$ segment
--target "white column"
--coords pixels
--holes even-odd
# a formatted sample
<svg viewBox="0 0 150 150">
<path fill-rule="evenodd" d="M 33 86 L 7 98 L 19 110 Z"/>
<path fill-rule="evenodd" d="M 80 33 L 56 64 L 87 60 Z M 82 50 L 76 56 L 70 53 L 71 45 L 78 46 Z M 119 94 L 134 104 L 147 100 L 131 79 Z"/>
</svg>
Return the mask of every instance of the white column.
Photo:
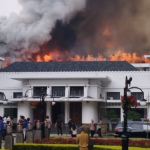
<svg viewBox="0 0 150 150">
<path fill-rule="evenodd" d="M 71 87 L 67 86 L 65 88 L 65 97 L 69 97 L 70 96 L 69 92 L 70 94 L 70 88 Z"/>
<path fill-rule="evenodd" d="M 120 119 L 121 123 L 124 119 L 123 117 L 124 113 L 123 113 L 124 111 L 121 106 L 120 110 L 120 114 L 121 118 L 120 116 L 121 120 Z"/>
<path fill-rule="evenodd" d="M 86 102 L 82 102 L 82 124 L 89 124 L 91 121 L 91 119 L 94 119 L 94 122 L 97 123 L 98 121 L 98 102 L 84 101 Z"/>
<path fill-rule="evenodd" d="M 88 86 L 84 86 L 84 97 L 87 97 L 88 95 L 88 91 L 89 87 Z"/>
<path fill-rule="evenodd" d="M 69 102 L 65 102 L 65 124 L 68 123 L 70 116 L 70 103 Z"/>
<path fill-rule="evenodd" d="M 51 97 L 52 93 L 52 91 L 51 93 L 52 87 L 50 86 L 48 87 L 47 88 L 47 92 L 48 96 L 46 97 Z"/>
<path fill-rule="evenodd" d="M 146 115 L 143 117 L 147 116 L 148 119 L 150 119 L 150 106 L 148 102 L 147 105 L 147 115 Z M 146 114 L 145 111 L 144 114 Z M 145 110 L 145 109 L 144 108 L 144 110 Z"/>
<path fill-rule="evenodd" d="M 3 103 L 0 103 L 0 112 L 1 116 L 4 116 L 4 107 Z"/>
<path fill-rule="evenodd" d="M 30 102 L 18 102 L 18 112 L 17 116 L 18 120 L 20 116 L 21 115 L 25 116 L 25 118 L 30 118 L 31 122 L 33 122 L 33 111 L 30 105 Z"/>
<path fill-rule="evenodd" d="M 52 117 L 52 106 L 50 101 L 47 101 L 46 104 L 46 116 L 49 116 L 50 120 Z"/>
</svg>

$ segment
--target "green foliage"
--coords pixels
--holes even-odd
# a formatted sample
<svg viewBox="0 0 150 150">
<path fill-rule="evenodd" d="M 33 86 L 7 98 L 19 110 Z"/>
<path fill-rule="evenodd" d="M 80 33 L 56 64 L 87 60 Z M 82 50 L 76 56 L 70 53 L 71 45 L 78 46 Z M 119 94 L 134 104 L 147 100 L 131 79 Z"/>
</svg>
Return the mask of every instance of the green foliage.
<svg viewBox="0 0 150 150">
<path fill-rule="evenodd" d="M 104 127 L 108 128 L 108 125 L 106 124 L 102 124 L 102 127 Z"/>
<path fill-rule="evenodd" d="M 117 120 L 118 121 L 117 119 L 112 119 L 114 118 L 118 118 L 118 116 L 115 110 L 113 109 L 109 110 L 108 109 L 106 116 L 107 119 L 108 117 L 108 120 L 115 121 Z"/>
<path fill-rule="evenodd" d="M 139 120 L 141 116 L 138 112 L 134 111 L 128 111 L 127 113 L 129 121 L 130 120 L 139 121 Z"/>
<path fill-rule="evenodd" d="M 14 146 L 14 150 L 39 150 L 43 149 L 44 150 L 77 150 L 77 144 L 26 144 L 16 143 Z M 121 150 L 122 148 L 122 146 L 117 146 L 113 145 L 115 146 L 109 145 L 94 145 L 94 146 L 93 150 Z M 129 150 L 141 150 L 141 147 L 129 147 Z M 149 150 L 149 148 L 142 148 L 142 150 Z"/>
</svg>

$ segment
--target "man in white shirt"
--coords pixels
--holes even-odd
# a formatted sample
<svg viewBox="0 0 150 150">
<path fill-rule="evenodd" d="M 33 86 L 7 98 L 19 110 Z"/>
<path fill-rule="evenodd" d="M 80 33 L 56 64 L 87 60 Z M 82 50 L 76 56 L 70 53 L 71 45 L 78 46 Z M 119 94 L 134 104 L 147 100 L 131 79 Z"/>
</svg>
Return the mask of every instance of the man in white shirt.
<svg viewBox="0 0 150 150">
<path fill-rule="evenodd" d="M 51 128 L 52 122 L 50 118 L 49 120 L 49 116 L 46 116 L 46 118 L 48 125 L 48 129 L 49 135 L 50 137 Z"/>
</svg>

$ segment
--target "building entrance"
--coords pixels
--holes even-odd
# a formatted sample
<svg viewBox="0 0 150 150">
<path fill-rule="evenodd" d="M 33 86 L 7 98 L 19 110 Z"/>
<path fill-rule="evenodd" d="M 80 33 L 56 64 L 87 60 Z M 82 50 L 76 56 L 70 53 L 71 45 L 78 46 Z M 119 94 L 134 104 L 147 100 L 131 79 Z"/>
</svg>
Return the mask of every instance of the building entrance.
<svg viewBox="0 0 150 150">
<path fill-rule="evenodd" d="M 80 125 L 82 122 L 82 103 L 80 102 L 70 102 L 70 118 L 73 120 L 71 121 L 75 123 L 75 124 L 79 123 Z"/>
<path fill-rule="evenodd" d="M 42 114 L 44 118 L 43 118 L 45 121 L 46 117 L 46 103 L 44 103 L 43 109 L 40 102 L 34 110 L 33 108 L 33 122 L 34 120 L 38 120 L 42 121 Z M 43 112 L 42 113 L 42 111 L 43 111 Z"/>
<path fill-rule="evenodd" d="M 52 106 L 52 122 L 55 123 L 56 123 L 56 121 L 58 118 L 59 116 L 60 118 L 64 123 L 64 102 L 56 102 L 55 105 Z"/>
</svg>

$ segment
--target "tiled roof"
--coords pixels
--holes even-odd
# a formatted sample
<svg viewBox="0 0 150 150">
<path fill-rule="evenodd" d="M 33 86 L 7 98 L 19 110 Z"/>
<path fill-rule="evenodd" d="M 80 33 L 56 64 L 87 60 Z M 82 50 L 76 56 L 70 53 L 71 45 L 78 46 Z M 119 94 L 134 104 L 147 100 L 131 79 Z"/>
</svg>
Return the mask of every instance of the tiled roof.
<svg viewBox="0 0 150 150">
<path fill-rule="evenodd" d="M 77 72 L 86 71 L 138 71 L 138 69 L 134 67 L 129 63 L 125 61 L 63 61 L 61 62 L 52 61 L 48 62 L 16 62 L 3 69 L 0 70 L 0 72 L 60 72 L 73 71 Z"/>
</svg>

